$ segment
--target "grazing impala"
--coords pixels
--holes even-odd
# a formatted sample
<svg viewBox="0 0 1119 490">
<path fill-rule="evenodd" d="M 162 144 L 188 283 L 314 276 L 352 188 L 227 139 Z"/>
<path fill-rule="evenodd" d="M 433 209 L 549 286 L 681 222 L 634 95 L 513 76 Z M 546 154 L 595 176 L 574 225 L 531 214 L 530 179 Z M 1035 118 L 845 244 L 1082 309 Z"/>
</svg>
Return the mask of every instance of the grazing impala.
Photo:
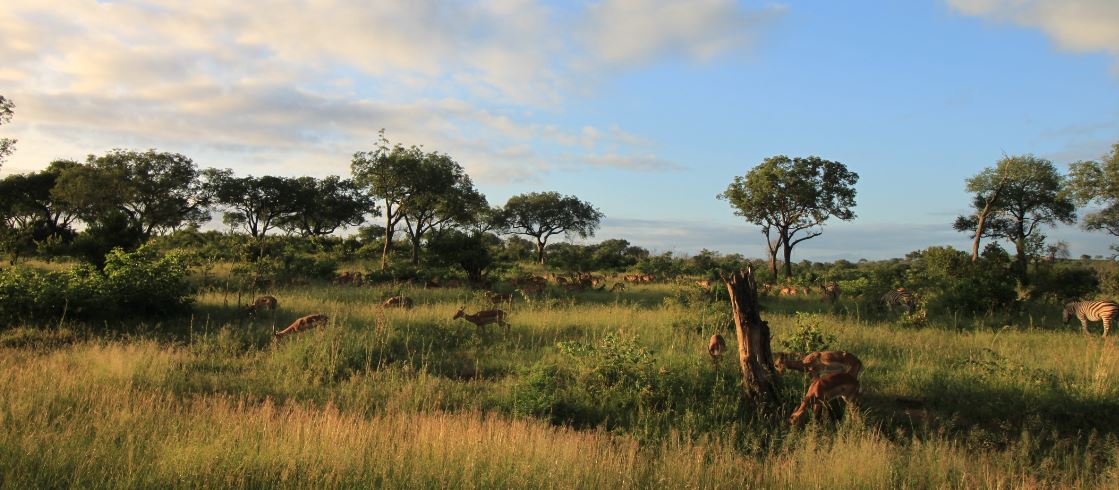
<svg viewBox="0 0 1119 490">
<path fill-rule="evenodd" d="M 413 300 L 411 298 L 401 295 L 389 298 L 382 303 L 383 308 L 397 307 L 401 308 L 408 309 L 412 308 L 413 304 Z"/>
<path fill-rule="evenodd" d="M 625 284 L 620 282 L 616 282 L 610 289 L 610 292 L 623 291 L 625 290 Z"/>
<path fill-rule="evenodd" d="M 504 326 L 507 332 L 511 329 L 509 325 L 505 320 L 506 314 L 503 310 L 497 309 L 480 311 L 475 314 L 467 314 L 464 310 L 464 305 L 456 313 L 452 319 L 462 318 L 476 325 L 480 334 L 481 332 L 481 327 L 492 323 L 496 323 L 500 326 Z"/>
<path fill-rule="evenodd" d="M 834 398 L 843 398 L 849 406 L 854 405 L 860 395 L 860 387 L 857 378 L 848 373 L 835 373 L 815 379 L 810 386 L 802 402 L 790 418 L 790 424 L 797 425 L 808 406 L 812 406 L 814 415 L 818 416 L 824 407 L 827 400 Z"/>
<path fill-rule="evenodd" d="M 299 331 L 306 330 L 327 322 L 328 318 L 327 316 L 320 314 L 313 314 L 299 318 L 294 321 L 287 327 L 284 330 L 274 333 L 274 337 L 279 338 Z"/>
<path fill-rule="evenodd" d="M 793 356 L 787 356 L 781 355 L 775 356 L 775 367 L 779 374 L 788 369 L 807 372 L 813 377 L 836 373 L 847 373 L 854 377 L 858 376 L 862 368 L 862 363 L 856 356 L 844 351 L 824 351 L 811 353 L 799 359 Z"/>
<path fill-rule="evenodd" d="M 278 301 L 275 297 L 268 295 L 258 297 L 250 304 L 245 307 L 247 313 L 251 315 L 262 310 L 275 311 L 278 306 Z"/>
<path fill-rule="evenodd" d="M 710 280 L 702 280 L 700 281 L 696 281 L 696 284 L 700 287 L 704 288 L 705 289 L 711 289 L 713 282 Z"/>
<path fill-rule="evenodd" d="M 717 361 L 726 351 L 726 344 L 724 339 L 720 334 L 715 334 L 710 338 L 709 345 L 709 353 L 713 361 Z"/>
<path fill-rule="evenodd" d="M 486 293 L 486 295 L 493 304 L 497 305 L 501 304 L 505 304 L 512 305 L 513 299 L 513 294 L 504 294 L 496 293 L 491 291 Z"/>
</svg>

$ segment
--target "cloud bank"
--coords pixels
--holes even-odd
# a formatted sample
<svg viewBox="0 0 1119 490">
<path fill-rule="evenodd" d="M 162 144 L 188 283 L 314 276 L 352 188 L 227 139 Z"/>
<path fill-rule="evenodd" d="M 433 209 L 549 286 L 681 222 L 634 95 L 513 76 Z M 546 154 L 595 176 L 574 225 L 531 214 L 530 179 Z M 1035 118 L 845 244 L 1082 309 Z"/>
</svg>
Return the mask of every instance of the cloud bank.
<svg viewBox="0 0 1119 490">
<path fill-rule="evenodd" d="M 6 171 L 36 169 L 56 157 L 76 157 L 114 147 L 153 147 L 192 155 L 203 164 L 282 173 L 345 173 L 351 153 L 371 146 L 379 129 L 387 127 L 389 139 L 451 153 L 480 181 L 530 180 L 561 167 L 608 167 L 636 171 L 661 171 L 681 168 L 657 155 L 654 143 L 615 126 L 565 125 L 553 122 L 565 102 L 592 92 L 600 77 L 661 62 L 706 62 L 748 50 L 755 35 L 781 8 L 748 9 L 730 0 L 705 0 L 685 4 L 660 0 L 613 0 L 563 7 L 536 0 L 404 1 L 281 0 L 262 4 L 219 0 L 175 1 L 9 0 L 0 11 L 0 85 L 18 107 L 11 129 L 21 142 Z"/>
</svg>

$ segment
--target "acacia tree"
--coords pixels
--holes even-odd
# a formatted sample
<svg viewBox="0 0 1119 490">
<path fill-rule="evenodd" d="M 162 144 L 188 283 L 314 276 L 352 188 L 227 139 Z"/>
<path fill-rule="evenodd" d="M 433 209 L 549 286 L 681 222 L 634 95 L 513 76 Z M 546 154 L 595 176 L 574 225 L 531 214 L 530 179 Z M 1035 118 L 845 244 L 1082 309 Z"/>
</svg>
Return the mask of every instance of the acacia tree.
<svg viewBox="0 0 1119 490">
<path fill-rule="evenodd" d="M 968 189 L 977 193 L 972 206 L 978 211 L 975 215 L 959 216 L 954 224 L 955 230 L 979 234 L 977 216 L 986 202 L 983 196 L 990 195 L 1001 180 L 1000 174 L 1005 173 L 1006 177 L 998 202 L 994 203 L 982 235 L 993 238 L 1009 240 L 1015 244 L 1016 252 L 1015 271 L 1020 284 L 1028 284 L 1027 265 L 1031 249 L 1037 249 L 1038 231 L 1042 226 L 1054 227 L 1057 223 L 1074 223 L 1076 219 L 1075 205 L 1071 197 L 1063 190 L 1064 180 L 1051 161 L 1031 155 L 1004 157 L 996 167 L 986 168 L 968 181 Z"/>
<path fill-rule="evenodd" d="M 417 184 L 420 179 L 417 171 L 423 163 L 425 156 L 421 148 L 414 146 L 408 147 L 398 144 L 392 144 L 386 139 L 383 128 L 379 134 L 379 140 L 375 150 L 355 153 L 351 163 L 351 169 L 355 182 L 364 189 L 368 196 L 374 200 L 383 203 L 383 215 L 385 219 L 385 236 L 381 264 L 382 271 L 387 268 L 389 252 L 397 225 L 403 218 L 415 195 L 423 190 Z"/>
<path fill-rule="evenodd" d="M 856 185 L 859 176 L 841 163 L 822 159 L 816 156 L 791 158 L 781 155 L 768 158 L 743 176 L 736 176 L 731 184 L 716 198 L 728 200 L 735 209 L 735 214 L 744 217 L 747 221 L 759 225 L 766 236 L 770 259 L 770 269 L 773 276 L 777 275 L 776 256 L 778 247 L 783 248 L 785 278 L 792 277 L 791 262 L 792 249 L 799 243 L 819 236 L 826 221 L 833 216 L 842 220 L 850 220 L 856 217 L 852 209 L 855 205 Z"/>
<path fill-rule="evenodd" d="M 585 238 L 594 234 L 604 215 L 591 204 L 580 200 L 574 196 L 563 196 L 556 192 L 533 193 L 512 196 L 506 203 L 498 220 L 502 229 L 509 233 L 530 236 L 536 239 L 537 260 L 540 264 L 544 264 L 544 252 L 549 238 L 555 234 L 574 235 Z"/>
<path fill-rule="evenodd" d="M 234 227 L 243 227 L 253 237 L 259 240 L 264 238 L 268 230 L 278 226 L 280 220 L 292 212 L 292 196 L 295 192 L 294 179 L 272 176 L 253 177 L 234 177 L 230 169 L 221 170 L 209 169 L 206 173 L 207 184 L 213 194 L 215 203 L 225 209 L 223 222 Z"/>
<path fill-rule="evenodd" d="M 0 94 L 0 126 L 11 122 L 14 114 L 14 103 L 9 99 Z M 16 140 L 11 138 L 0 138 L 0 165 L 2 165 L 6 158 L 13 151 Z"/>
<path fill-rule="evenodd" d="M 418 263 L 421 241 L 428 232 L 452 226 L 468 225 L 475 221 L 475 216 L 489 209 L 486 199 L 474 186 L 470 178 L 459 164 L 447 155 L 438 153 L 426 153 L 413 173 L 415 190 L 406 206 L 401 210 L 406 232 L 412 245 L 411 258 L 412 263 Z"/>
<path fill-rule="evenodd" d="M 58 160 L 49 164 L 47 168 L 38 172 L 8 175 L 0 183 L 0 198 L 6 202 L 7 206 L 3 219 L 15 228 L 31 230 L 30 236 L 37 240 L 42 240 L 54 235 L 69 239 L 74 233 L 70 226 L 78 218 L 74 210 L 64 202 L 54 199 L 51 194 L 62 172 L 81 164 L 68 160 Z"/>
<path fill-rule="evenodd" d="M 1110 153 L 1102 157 L 1100 161 L 1082 161 L 1071 164 L 1067 189 L 1074 201 L 1081 205 L 1098 204 L 1102 209 L 1086 214 L 1082 226 L 1088 230 L 1102 230 L 1113 236 L 1119 237 L 1119 143 L 1113 145 Z"/>
<path fill-rule="evenodd" d="M 208 208 L 211 196 L 208 189 L 200 180 L 200 173 L 191 159 L 181 154 L 148 150 L 144 152 L 117 149 L 99 157 L 91 155 L 84 164 L 67 168 L 62 171 L 52 192 L 52 197 L 77 209 L 83 222 L 90 224 L 109 214 L 119 214 L 144 240 L 157 233 L 175 230 L 185 225 L 197 225 L 209 220 Z"/>
<path fill-rule="evenodd" d="M 296 233 L 304 237 L 320 237 L 332 234 L 339 228 L 345 226 L 357 226 L 363 223 L 366 214 L 379 215 L 379 209 L 364 195 L 353 181 L 335 176 L 329 176 L 322 179 L 310 177 L 301 177 L 291 180 L 288 213 L 277 218 L 277 226 L 290 233 Z"/>
</svg>

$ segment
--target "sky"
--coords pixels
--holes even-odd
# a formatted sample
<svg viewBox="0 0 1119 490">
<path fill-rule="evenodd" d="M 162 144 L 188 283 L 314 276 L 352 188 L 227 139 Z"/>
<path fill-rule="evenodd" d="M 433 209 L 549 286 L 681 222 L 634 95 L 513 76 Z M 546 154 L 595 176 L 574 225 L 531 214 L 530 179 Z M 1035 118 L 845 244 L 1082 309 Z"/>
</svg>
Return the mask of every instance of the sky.
<svg viewBox="0 0 1119 490">
<path fill-rule="evenodd" d="M 969 250 L 971 240 L 950 228 L 955 216 L 969 212 L 964 180 L 1006 155 L 1032 154 L 1052 160 L 1062 172 L 1074 161 L 1098 159 L 1119 141 L 1119 2 L 1112 0 L 975 0 L 791 2 L 616 0 L 585 2 L 412 0 L 404 1 L 277 0 L 270 2 L 7 0 L 0 12 L 0 93 L 16 103 L 15 117 L 0 133 L 20 140 L 0 175 L 38 170 L 57 158 L 79 159 L 115 148 L 155 149 L 186 154 L 201 167 L 218 167 L 249 175 L 348 175 L 352 153 L 372 149 L 382 127 L 390 141 L 447 153 L 461 163 L 493 205 L 524 192 L 557 191 L 592 203 L 607 216 L 591 242 L 618 237 L 658 252 L 693 254 L 703 249 L 765 257 L 765 237 L 714 196 L 769 155 L 816 156 L 842 163 L 860 175 L 854 221 L 829 221 L 823 235 L 796 246 L 794 260 L 883 259 L 940 244 Z M 1044 233 L 1069 244 L 1072 255 L 1110 255 L 1111 236 L 1064 225 Z"/>
</svg>

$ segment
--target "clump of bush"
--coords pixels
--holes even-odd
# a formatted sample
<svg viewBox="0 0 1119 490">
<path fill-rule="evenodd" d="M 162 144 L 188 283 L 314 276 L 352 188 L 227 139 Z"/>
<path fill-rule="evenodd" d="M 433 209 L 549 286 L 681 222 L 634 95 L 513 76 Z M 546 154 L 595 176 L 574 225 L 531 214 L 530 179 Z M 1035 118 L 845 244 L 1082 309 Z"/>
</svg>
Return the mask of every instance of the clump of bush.
<svg viewBox="0 0 1119 490">
<path fill-rule="evenodd" d="M 138 316 L 152 318 L 172 316 L 189 310 L 191 289 L 186 280 L 189 265 L 189 256 L 179 253 L 162 254 L 147 246 L 132 252 L 125 252 L 117 248 L 106 255 L 104 268 L 99 270 L 89 265 L 78 265 L 65 272 L 41 272 L 16 268 L 0 271 L 0 327 L 21 323 L 37 323 L 58 321 L 63 318 L 90 319 L 105 319 Z"/>
<path fill-rule="evenodd" d="M 786 351 L 806 353 L 829 350 L 838 338 L 834 335 L 826 332 L 821 328 L 822 317 L 816 314 L 797 312 L 794 320 L 795 324 L 793 331 L 779 341 Z"/>
</svg>

